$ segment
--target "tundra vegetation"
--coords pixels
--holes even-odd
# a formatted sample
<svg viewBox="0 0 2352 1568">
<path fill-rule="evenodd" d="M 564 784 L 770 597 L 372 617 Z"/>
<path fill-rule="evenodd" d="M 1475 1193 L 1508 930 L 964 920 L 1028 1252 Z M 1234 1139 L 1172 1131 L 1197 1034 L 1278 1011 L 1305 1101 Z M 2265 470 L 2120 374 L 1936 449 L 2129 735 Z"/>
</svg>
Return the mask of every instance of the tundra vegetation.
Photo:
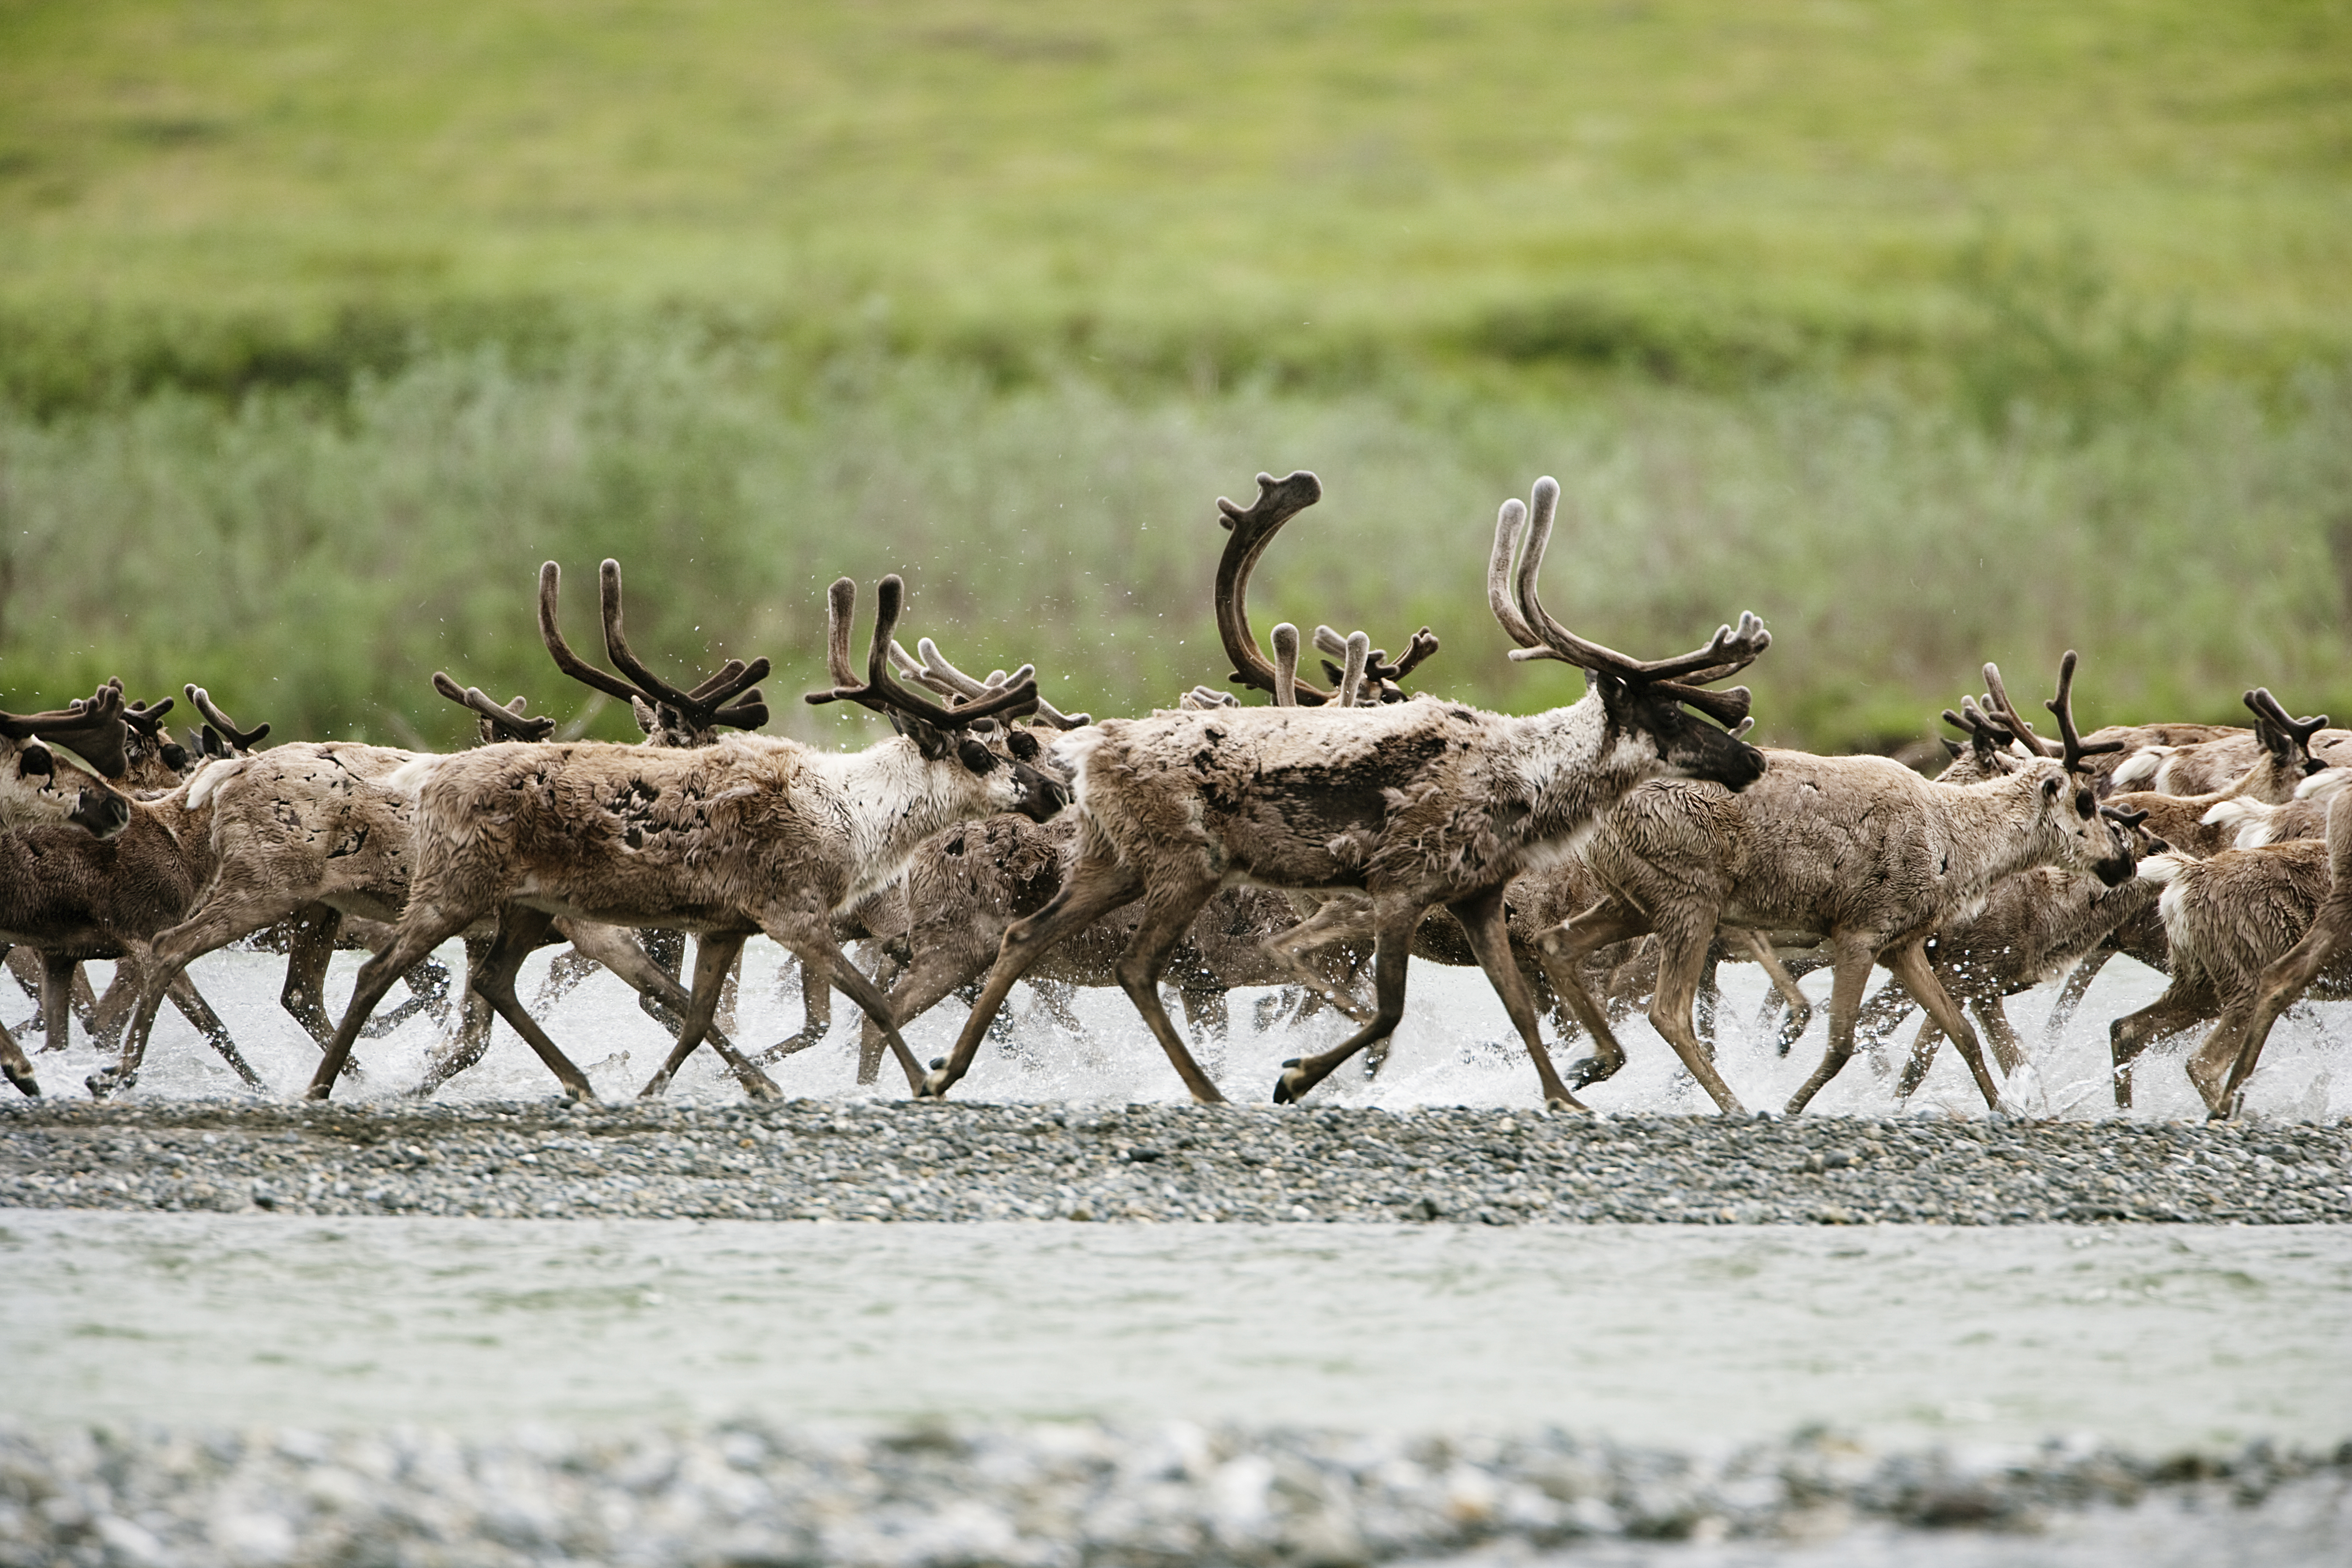
<svg viewBox="0 0 2352 1568">
<path fill-rule="evenodd" d="M 542 689 L 544 669 L 509 588 L 545 558 L 628 560 L 657 647 L 821 667 L 823 583 L 909 563 L 909 589 L 950 647 L 992 648 L 1011 619 L 1024 657 L 1094 678 L 1085 705 L 1139 712 L 1214 662 L 1201 507 L 1241 472 L 1318 468 L 1331 498 L 1259 587 L 1268 617 L 1434 626 L 1451 641 L 1442 689 L 1476 704 L 1532 710 L 1570 700 L 1575 675 L 1512 670 L 1478 599 L 1484 518 L 1532 468 L 1562 476 L 1581 546 L 1551 605 L 1571 626 L 1605 616 L 1625 646 L 1666 647 L 1738 603 L 1776 628 L 1758 739 L 1827 752 L 1908 742 L 1981 659 L 2042 670 L 2076 645 L 2103 673 L 2098 712 L 2230 720 L 2250 670 L 2311 708 L 2352 712 L 2352 14 L 2327 3 L 2221 9 L 2172 0 L 1754 10 L 1715 0 L 1562 6 L 1263 5 L 760 7 L 736 0 L 589 19 L 540 5 L 354 10 L 282 1 L 226 11 L 95 0 L 0 9 L 0 682 L 9 693 L 175 689 L 196 670 L 232 710 L 267 711 L 289 735 L 448 747 L 469 723 L 413 678 L 445 666 L 500 692 Z M 849 720 L 794 707 L 797 733 L 845 741 Z M 629 713 L 607 703 L 588 732 L 633 741 Z"/>
</svg>

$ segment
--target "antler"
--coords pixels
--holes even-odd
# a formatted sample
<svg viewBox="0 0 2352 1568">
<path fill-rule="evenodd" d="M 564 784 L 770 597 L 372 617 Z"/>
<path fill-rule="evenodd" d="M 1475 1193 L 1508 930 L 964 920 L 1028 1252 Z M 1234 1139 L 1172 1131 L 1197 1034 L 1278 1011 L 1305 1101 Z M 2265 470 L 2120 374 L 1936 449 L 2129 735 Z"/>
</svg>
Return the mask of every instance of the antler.
<svg viewBox="0 0 2352 1568">
<path fill-rule="evenodd" d="M 932 639 L 927 637 L 918 640 L 919 660 L 908 658 L 893 643 L 892 658 L 914 677 L 943 693 L 972 701 L 1034 677 L 1034 665 L 1025 663 L 1013 672 L 994 671 L 983 681 L 978 680 L 955 667 L 944 656 Z M 1064 714 L 1040 695 L 1035 715 L 1055 728 L 1066 730 L 1083 727 L 1093 722 L 1088 713 Z"/>
<path fill-rule="evenodd" d="M 431 680 L 438 694 L 475 712 L 497 733 L 518 742 L 543 742 L 556 728 L 555 721 L 546 717 L 525 717 L 526 700 L 519 695 L 508 705 L 499 705 L 476 687 L 460 688 L 446 673 L 436 671 Z"/>
<path fill-rule="evenodd" d="M 620 672 L 636 683 L 650 700 L 669 705 L 704 729 L 721 724 L 750 730 L 767 723 L 769 713 L 760 694 L 751 689 L 771 671 L 771 662 L 762 657 L 748 663 L 730 658 L 719 671 L 689 691 L 680 690 L 656 677 L 629 648 L 623 632 L 622 573 L 617 561 L 607 557 L 600 566 L 601 607 L 607 654 Z M 730 708 L 726 704 L 740 696 L 743 700 Z"/>
<path fill-rule="evenodd" d="M 1700 689 L 1700 684 L 1722 679 L 1745 668 L 1770 646 L 1770 634 L 1753 613 L 1743 612 L 1737 626 L 1723 626 L 1704 647 L 1668 658 L 1641 661 L 1576 635 L 1553 618 L 1541 604 L 1537 582 L 1555 519 L 1559 492 L 1557 481 L 1547 476 L 1535 484 L 1529 510 L 1507 502 L 1498 519 L 1496 543 L 1489 566 L 1489 603 L 1507 634 L 1521 645 L 1509 655 L 1514 659 L 1558 658 L 1594 672 L 1653 686 L 1732 727 L 1747 718 L 1751 695 L 1744 687 L 1716 692 Z M 1525 537 L 1515 572 L 1507 566 L 1524 521 Z"/>
<path fill-rule="evenodd" d="M 2243 701 L 2258 716 L 2266 719 L 2290 739 L 2295 748 L 2308 755 L 2310 741 L 2329 723 L 2326 714 L 2300 719 L 2293 718 L 2267 688 L 2257 688 L 2245 693 Z"/>
<path fill-rule="evenodd" d="M 157 702 L 131 702 L 126 704 L 123 715 L 124 722 L 145 736 L 153 737 L 162 731 L 164 718 L 175 705 L 175 699 L 167 697 Z M 119 678 L 110 679 L 109 685 L 119 689 L 121 684 Z"/>
<path fill-rule="evenodd" d="M 1982 667 L 1982 674 L 1989 689 L 1979 700 L 1986 712 L 2032 754 L 2055 758 L 2063 753 L 2063 744 L 2050 742 L 2038 735 L 2018 710 L 2008 694 L 1997 665 L 1989 662 Z"/>
<path fill-rule="evenodd" d="M 1300 651 L 1299 630 L 1293 623 L 1282 622 L 1273 627 L 1270 635 L 1275 655 L 1276 680 L 1272 695 L 1276 707 L 1297 706 L 1296 679 Z"/>
<path fill-rule="evenodd" d="M 805 700 L 814 705 L 846 700 L 887 715 L 911 717 L 947 731 L 967 729 L 978 721 L 1002 714 L 1020 715 L 1035 710 L 1038 695 L 1034 677 L 1007 686 L 990 696 L 952 709 L 942 707 L 902 687 L 890 676 L 888 654 L 902 605 L 904 584 L 895 573 L 883 578 L 877 589 L 877 616 L 864 683 L 839 682 L 829 691 L 806 693 Z M 829 589 L 829 602 L 839 609 L 838 621 L 845 622 L 854 607 L 855 581 L 843 577 Z"/>
<path fill-rule="evenodd" d="M 1440 647 L 1439 638 L 1425 626 L 1413 635 L 1402 658 L 1391 664 L 1384 649 L 1368 648 L 1363 679 L 1382 702 L 1404 700 L 1406 696 L 1399 684 L 1404 677 Z M 1336 682 L 1347 657 L 1347 640 L 1328 626 L 1317 627 L 1315 645 L 1319 651 L 1341 662 L 1340 668 L 1327 664 L 1327 670 Z"/>
<path fill-rule="evenodd" d="M 1973 747 L 1983 752 L 1998 754 L 2006 749 L 2011 737 L 2008 730 L 1979 708 L 1974 699 L 1963 697 L 1959 712 L 1948 708 L 1943 710 L 1941 717 L 1945 722 L 1968 732 Z"/>
<path fill-rule="evenodd" d="M 16 740 L 37 736 L 74 752 L 106 778 L 120 778 L 127 769 L 125 704 L 119 680 L 99 687 L 90 698 L 74 700 L 67 709 L 24 715 L 0 712 L 0 733 Z"/>
<path fill-rule="evenodd" d="M 2062 737 L 2061 761 L 2068 773 L 2079 772 L 2084 759 L 2093 755 L 2118 752 L 2126 749 L 2124 741 L 2113 741 L 2088 746 L 2082 742 L 2072 710 L 2071 689 L 2079 658 L 2074 650 L 2070 649 L 2063 656 L 2056 697 L 2044 703 L 2058 721 Z"/>
<path fill-rule="evenodd" d="M 1277 481 L 1264 472 L 1257 476 L 1259 497 L 1246 510 L 1225 498 L 1219 497 L 1220 525 L 1231 532 L 1220 560 L 1213 600 L 1220 637 L 1234 668 L 1230 679 L 1271 693 L 1276 672 L 1255 641 L 1249 626 L 1245 599 L 1248 578 L 1275 533 L 1292 517 L 1321 499 L 1320 482 L 1311 471 L 1298 470 Z M 1399 682 L 1440 648 L 1438 637 L 1425 625 L 1410 638 L 1402 656 L 1391 664 L 1383 650 L 1370 650 L 1366 673 L 1386 702 L 1405 700 Z M 1295 679 L 1292 687 L 1297 705 L 1318 706 L 1333 700 L 1333 694 Z"/>
<path fill-rule="evenodd" d="M 671 708 L 695 728 L 709 729 L 720 725 L 752 730 L 767 723 L 770 714 L 761 692 L 750 689 L 771 671 L 770 662 L 764 657 L 747 664 L 732 659 L 691 691 L 682 691 L 659 679 L 630 651 L 622 629 L 621 574 L 617 562 L 607 558 L 600 568 L 601 611 L 608 657 L 631 679 L 623 679 L 585 661 L 572 650 L 561 633 L 558 616 L 561 568 L 553 560 L 542 564 L 540 582 L 539 621 L 543 643 L 560 671 L 593 689 L 622 700 Z"/>
<path fill-rule="evenodd" d="M 269 733 L 271 726 L 267 721 L 249 731 L 240 730 L 234 722 L 213 700 L 205 689 L 191 684 L 183 688 L 189 700 L 234 752 L 248 752 Z"/>
<path fill-rule="evenodd" d="M 1232 679 L 1262 690 L 1272 691 L 1276 673 L 1249 630 L 1245 601 L 1247 580 L 1274 534 L 1290 519 L 1321 499 L 1320 480 L 1309 470 L 1297 470 L 1277 481 L 1265 472 L 1257 475 L 1258 498 L 1246 510 L 1222 496 L 1217 500 L 1221 525 L 1231 533 L 1220 558 L 1214 590 L 1214 610 L 1221 639 L 1234 668 Z M 1317 707 L 1331 700 L 1328 694 L 1301 680 L 1294 685 L 1298 704 Z"/>
<path fill-rule="evenodd" d="M 1506 626 L 1516 638 L 1522 628 L 1541 646 L 1525 645 L 1511 657 L 1522 659 L 1555 658 L 1591 670 L 1645 683 L 1670 681 L 1687 683 L 1720 679 L 1746 667 L 1769 647 L 1770 636 L 1755 615 L 1744 611 L 1737 626 L 1724 626 L 1703 647 L 1664 659 L 1639 660 L 1581 637 L 1556 621 L 1542 606 L 1536 582 L 1553 526 L 1559 491 L 1557 481 L 1546 476 L 1535 484 L 1531 519 L 1515 577 L 1513 597 L 1521 618 L 1518 627 Z"/>
</svg>

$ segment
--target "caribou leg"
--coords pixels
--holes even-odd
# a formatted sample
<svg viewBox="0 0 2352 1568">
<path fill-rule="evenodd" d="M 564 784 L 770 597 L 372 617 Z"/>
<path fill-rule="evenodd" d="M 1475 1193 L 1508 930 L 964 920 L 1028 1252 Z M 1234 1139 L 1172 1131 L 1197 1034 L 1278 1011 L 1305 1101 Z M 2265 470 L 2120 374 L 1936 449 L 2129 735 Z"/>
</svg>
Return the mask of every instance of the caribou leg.
<svg viewBox="0 0 2352 1568">
<path fill-rule="evenodd" d="M 1744 1112 L 1744 1108 L 1716 1068 L 1711 1052 L 1693 1024 L 1693 1008 L 1705 976 L 1714 932 L 1711 925 L 1697 931 L 1663 930 L 1657 932 L 1662 949 L 1657 985 L 1648 1015 L 1653 1026 L 1667 1040 L 1686 1069 L 1724 1113 Z"/>
<path fill-rule="evenodd" d="M 327 1100 L 370 1013 L 400 975 L 445 941 L 468 928 L 483 913 L 482 910 L 433 906 L 422 911 L 413 895 L 408 917 L 404 917 L 398 935 L 385 950 L 372 956 L 361 968 L 351 1002 L 305 1093 L 308 1100 Z"/>
<path fill-rule="evenodd" d="M 2131 1075 L 2137 1057 L 2157 1039 L 2189 1028 L 2214 1016 L 2221 1009 L 2221 1000 L 2208 985 L 2177 979 L 2151 1005 L 2114 1021 L 2109 1026 L 2116 1102 L 2119 1109 L 2129 1109 L 2132 1104 Z"/>
<path fill-rule="evenodd" d="M 41 1093 L 33 1067 L 12 1035 L 4 1026 L 0 1026 L 0 1075 L 26 1097 L 39 1098 Z"/>
<path fill-rule="evenodd" d="M 286 918 L 300 906 L 303 900 L 263 891 L 226 897 L 153 937 L 137 983 L 137 1003 L 121 1036 L 118 1062 L 91 1075 L 85 1083 L 97 1097 L 133 1085 L 155 1020 L 174 980 L 194 959 Z"/>
<path fill-rule="evenodd" d="M 1832 935 L 1833 974 L 1828 1043 L 1822 1062 L 1786 1104 L 1785 1114 L 1795 1115 L 1842 1069 L 1853 1054 L 1855 1025 L 1874 960 L 1874 942 L 1865 933 L 1845 932 Z"/>
<path fill-rule="evenodd" d="M 1940 1026 L 1931 1016 L 1923 1017 L 1895 1089 L 1898 1100 L 1908 1100 L 1916 1090 L 1931 1068 L 1944 1035 Z M 1905 1015 L 1910 1011 L 1906 996 Z"/>
<path fill-rule="evenodd" d="M 1996 1063 L 2000 1068 L 2005 1079 L 2013 1076 L 2026 1065 L 2026 1058 L 2015 1028 L 2006 1017 L 2004 999 L 1996 993 L 1970 1003 L 1970 1009 L 1982 1024 Z"/>
<path fill-rule="evenodd" d="M 488 998 L 471 984 L 472 977 L 479 973 L 488 957 L 491 938 L 470 933 L 465 938 L 467 984 L 463 992 L 457 1031 L 429 1054 L 425 1074 L 411 1094 L 417 1098 L 429 1098 L 450 1079 L 477 1064 L 486 1053 L 492 1040 L 495 1015 Z"/>
<path fill-rule="evenodd" d="M 1499 885 L 1448 905 L 1463 930 L 1474 953 L 1521 1037 L 1538 1074 L 1541 1092 L 1547 1106 L 1585 1110 L 1558 1076 L 1542 1039 L 1534 998 L 1510 944 L 1504 899 L 1505 885 Z"/>
<path fill-rule="evenodd" d="M 684 987 L 653 960 L 625 929 L 592 922 L 558 920 L 552 928 L 634 988 L 647 1005 L 645 1009 L 667 1027 L 682 1030 L 690 995 Z M 746 1059 L 715 1021 L 706 1024 L 706 1038 L 752 1099 L 782 1099 L 781 1090 L 751 1062 Z"/>
<path fill-rule="evenodd" d="M 1265 940 L 1262 946 L 1294 975 L 1297 983 L 1327 1005 L 1360 1025 L 1369 1022 L 1373 1013 L 1341 984 L 1335 984 L 1316 970 L 1307 954 L 1340 943 L 1359 943 L 1370 931 L 1370 906 L 1358 897 L 1327 899 L 1313 913 L 1286 930 Z M 1349 980 L 1353 978 L 1354 967 L 1349 967 Z"/>
<path fill-rule="evenodd" d="M 343 911 L 325 903 L 311 903 L 296 910 L 289 919 L 288 963 L 280 999 L 283 1009 L 296 1019 L 321 1048 L 334 1035 L 334 1023 L 324 1008 L 325 984 L 335 944 L 343 921 Z"/>
<path fill-rule="evenodd" d="M 266 1091 L 269 1086 L 243 1058 L 227 1029 L 200 993 L 184 968 L 170 982 L 166 992 L 174 1007 L 194 1026 L 249 1089 Z"/>
<path fill-rule="evenodd" d="M 1189 931 L 1202 905 L 1215 893 L 1218 882 L 1210 877 L 1182 882 L 1166 881 L 1147 890 L 1143 912 L 1130 941 L 1115 964 L 1116 977 L 1197 1102 L 1223 1103 L 1225 1099 L 1199 1066 L 1182 1035 L 1174 1026 L 1159 994 L 1159 982 L 1171 954 Z"/>
<path fill-rule="evenodd" d="M 1285 1062 L 1274 1091 L 1275 1103 L 1293 1103 L 1360 1051 L 1389 1037 L 1403 1018 L 1410 942 L 1427 908 L 1408 895 L 1391 893 L 1373 900 L 1374 936 L 1375 1014 L 1371 1020 L 1329 1051 Z"/>
<path fill-rule="evenodd" d="M 1540 933 L 1533 946 L 1554 990 L 1568 1005 L 1594 1043 L 1594 1054 L 1568 1063 L 1565 1079 L 1570 1087 L 1580 1089 L 1612 1077 L 1624 1066 L 1626 1056 L 1603 1011 L 1583 982 L 1580 968 L 1588 954 L 1646 932 L 1646 923 L 1637 913 L 1612 899 L 1604 899 L 1564 923 Z"/>
<path fill-rule="evenodd" d="M 543 1011 L 558 1002 L 601 967 L 596 961 L 575 949 L 557 954 L 551 963 L 549 971 L 531 1004 L 534 1011 Z"/>
<path fill-rule="evenodd" d="M 2099 973 L 2118 952 L 2115 948 L 2101 946 L 2082 958 L 2068 975 L 2043 1026 L 2044 1040 L 2053 1040 L 2063 1034 Z"/>
<path fill-rule="evenodd" d="M 1043 909 L 1014 922 L 1006 931 L 982 988 L 950 1056 L 921 1079 L 917 1091 L 919 1098 L 940 1098 L 966 1074 L 984 1036 L 1015 983 L 1061 939 L 1143 895 L 1143 881 L 1122 865 L 1082 864 Z"/>
<path fill-rule="evenodd" d="M 1990 1110 L 2001 1110 L 2000 1090 L 1993 1081 L 1985 1062 L 1983 1049 L 1973 1027 L 1936 976 L 1925 952 L 1924 941 L 1914 941 L 1879 956 L 1904 988 L 1927 1012 L 1960 1052 Z"/>
<path fill-rule="evenodd" d="M 541 944 L 554 919 L 545 911 L 509 902 L 499 909 L 496 933 L 485 956 L 470 975 L 470 984 L 488 1001 L 493 1010 L 520 1036 L 562 1083 L 568 1096 L 577 1103 L 593 1103 L 596 1097 L 586 1078 L 521 1006 L 514 994 L 514 983 L 524 958 Z"/>
<path fill-rule="evenodd" d="M 1786 1005 L 1788 1015 L 1778 1032 L 1777 1055 L 1785 1057 L 1811 1023 L 1811 1005 L 1775 951 L 1767 933 L 1751 926 L 1728 928 L 1730 938 L 1746 948 L 1749 958 L 1762 968 L 1771 983 L 1772 989 Z"/>
<path fill-rule="evenodd" d="M 44 1054 L 68 1050 L 70 1041 L 72 984 L 79 967 L 77 961 L 64 954 L 46 952 L 41 954 L 43 968 L 41 997 L 45 1033 Z"/>
<path fill-rule="evenodd" d="M 926 944 L 887 992 L 887 1016 L 901 1027 L 987 972 L 985 957 L 977 966 L 966 962 L 966 954 L 958 947 L 943 942 Z M 873 1015 L 867 1014 L 862 1020 L 856 1082 L 867 1086 L 877 1080 L 886 1042 L 882 1028 Z"/>
</svg>

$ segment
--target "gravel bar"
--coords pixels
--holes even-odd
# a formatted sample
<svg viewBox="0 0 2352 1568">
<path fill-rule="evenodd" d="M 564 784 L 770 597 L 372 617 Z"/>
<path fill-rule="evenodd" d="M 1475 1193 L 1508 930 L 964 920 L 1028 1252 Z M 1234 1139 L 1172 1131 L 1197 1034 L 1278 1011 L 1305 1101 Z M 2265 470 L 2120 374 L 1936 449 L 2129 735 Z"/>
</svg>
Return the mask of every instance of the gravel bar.
<svg viewBox="0 0 2352 1568">
<path fill-rule="evenodd" d="M 1968 1527 L 2031 1531 L 2071 1512 L 2169 1500 L 2237 1540 L 2275 1492 L 2300 1489 L 2305 1531 L 2341 1525 L 2352 1490 L 2352 1444 L 2325 1455 L 2252 1446 L 2233 1454 L 2150 1461 L 2109 1449 L 2056 1443 L 2002 1454 L 1874 1453 L 1820 1432 L 1706 1457 L 1561 1434 L 1403 1436 L 1183 1426 L 1129 1430 L 1091 1423 L 856 1432 L 733 1423 L 591 1436 L 539 1431 L 483 1442 L 404 1428 L 370 1434 L 0 1429 L 0 1564 L 662 1563 L 952 1565 L 1347 1564 L 1594 1541 L 1822 1540 L 1874 1521 L 1914 1531 Z"/>
<path fill-rule="evenodd" d="M 570 1106 L 562 1102 L 350 1107 L 246 1100 L 19 1103 L 0 1109 L 0 1206 L 355 1215 L 900 1220 L 1787 1223 L 2341 1223 L 2352 1220 L 2352 1130 L 2345 1125 L 1801 1117 L 1549 1116 L 1468 1109 L 1379 1110 L 798 1101 L 771 1106 Z"/>
</svg>

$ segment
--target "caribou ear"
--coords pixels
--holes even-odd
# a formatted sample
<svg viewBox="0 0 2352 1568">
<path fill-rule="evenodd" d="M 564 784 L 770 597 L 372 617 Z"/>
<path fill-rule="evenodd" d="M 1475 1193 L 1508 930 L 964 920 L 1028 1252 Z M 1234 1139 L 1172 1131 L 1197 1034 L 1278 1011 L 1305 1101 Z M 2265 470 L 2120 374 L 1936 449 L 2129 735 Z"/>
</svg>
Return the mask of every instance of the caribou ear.
<svg viewBox="0 0 2352 1568">
<path fill-rule="evenodd" d="M 1938 737 L 1949 758 L 1956 760 L 1962 755 L 1964 749 L 1961 743 L 1948 737 Z"/>
<path fill-rule="evenodd" d="M 1034 762 L 1042 752 L 1042 748 L 1034 736 L 1025 730 L 1015 728 L 1008 737 L 1008 744 L 1015 758 L 1023 762 Z"/>
<path fill-rule="evenodd" d="M 958 758 L 966 770 L 976 775 L 985 775 L 997 765 L 997 759 L 983 743 L 967 735 L 958 742 L 956 749 Z"/>
</svg>

